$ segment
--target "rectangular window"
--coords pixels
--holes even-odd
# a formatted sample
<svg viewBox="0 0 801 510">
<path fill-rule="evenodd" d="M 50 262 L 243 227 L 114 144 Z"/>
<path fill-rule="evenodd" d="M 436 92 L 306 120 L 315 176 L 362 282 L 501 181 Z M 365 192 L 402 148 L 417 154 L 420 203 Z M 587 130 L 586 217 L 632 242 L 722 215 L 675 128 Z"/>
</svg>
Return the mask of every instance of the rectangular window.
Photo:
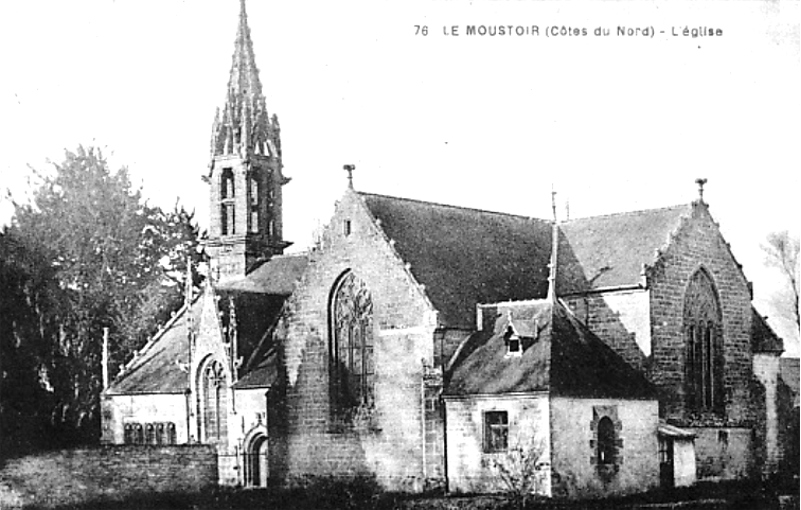
<svg viewBox="0 0 801 510">
<path fill-rule="evenodd" d="M 505 411 L 489 411 L 484 413 L 484 453 L 490 453 L 503 452 L 508 449 L 508 413 Z"/>
</svg>

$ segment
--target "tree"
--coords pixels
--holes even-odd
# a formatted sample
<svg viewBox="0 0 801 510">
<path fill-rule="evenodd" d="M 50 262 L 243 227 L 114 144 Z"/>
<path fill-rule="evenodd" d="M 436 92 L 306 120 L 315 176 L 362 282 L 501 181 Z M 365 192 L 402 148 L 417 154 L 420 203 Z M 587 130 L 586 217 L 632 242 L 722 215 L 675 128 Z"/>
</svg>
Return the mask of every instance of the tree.
<svg viewBox="0 0 801 510">
<path fill-rule="evenodd" d="M 67 152 L 64 162 L 54 166 L 54 173 L 44 176 L 31 204 L 16 206 L 14 221 L 5 236 L 24 246 L 30 265 L 29 279 L 49 281 L 46 300 L 34 309 L 37 319 L 49 327 L 41 334 L 39 384 L 53 395 L 49 419 L 64 440 L 82 442 L 96 438 L 99 431 L 99 396 L 102 389 L 101 353 L 103 330 L 109 328 L 111 366 L 123 364 L 180 305 L 187 258 L 199 259 L 199 233 L 191 214 L 178 207 L 167 213 L 146 203 L 139 190 L 133 188 L 125 167 L 112 173 L 99 150 L 79 148 L 76 152 Z M 16 325 L 12 325 L 9 335 L 34 338 Z M 192 283 L 200 282 L 195 272 Z"/>
<path fill-rule="evenodd" d="M 780 312 L 789 317 L 793 317 L 798 328 L 801 324 L 799 312 L 799 239 L 790 235 L 788 231 L 770 233 L 767 238 L 767 243 L 761 246 L 766 255 L 766 261 L 769 266 L 777 268 L 785 279 L 786 283 L 786 292 L 777 304 Z"/>
<path fill-rule="evenodd" d="M 547 479 L 549 472 L 546 468 L 548 461 L 545 455 L 546 451 L 544 444 L 540 441 L 531 440 L 526 442 L 521 442 L 511 448 L 502 456 L 491 459 L 491 465 L 497 478 L 503 485 L 514 506 L 525 508 L 529 499 L 545 493 Z"/>
</svg>

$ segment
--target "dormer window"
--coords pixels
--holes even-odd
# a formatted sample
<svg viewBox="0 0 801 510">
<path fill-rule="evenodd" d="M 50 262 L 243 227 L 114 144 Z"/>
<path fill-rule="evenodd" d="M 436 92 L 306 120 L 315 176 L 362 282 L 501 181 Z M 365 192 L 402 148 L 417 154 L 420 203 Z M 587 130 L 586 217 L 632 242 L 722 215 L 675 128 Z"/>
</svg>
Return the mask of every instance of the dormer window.
<svg viewBox="0 0 801 510">
<path fill-rule="evenodd" d="M 509 338 L 508 343 L 508 354 L 512 355 L 515 354 L 519 354 L 521 350 L 520 347 L 520 339 L 516 335 Z"/>
<path fill-rule="evenodd" d="M 506 353 L 506 357 L 516 357 L 522 355 L 522 345 L 520 337 L 511 325 L 507 329 L 504 337 L 507 349 Z"/>
</svg>

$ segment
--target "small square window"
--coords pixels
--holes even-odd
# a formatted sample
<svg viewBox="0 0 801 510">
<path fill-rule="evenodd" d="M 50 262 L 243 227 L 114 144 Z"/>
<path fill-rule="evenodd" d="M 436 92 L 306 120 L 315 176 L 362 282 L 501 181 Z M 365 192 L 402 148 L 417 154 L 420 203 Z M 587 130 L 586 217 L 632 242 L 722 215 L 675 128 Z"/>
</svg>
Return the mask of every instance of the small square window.
<svg viewBox="0 0 801 510">
<path fill-rule="evenodd" d="M 508 449 L 508 413 L 505 411 L 489 411 L 484 413 L 484 453 L 492 453 L 503 452 Z"/>
<path fill-rule="evenodd" d="M 352 231 L 352 227 L 351 220 L 348 219 L 343 221 L 343 234 L 344 236 L 348 236 L 350 235 Z"/>
</svg>

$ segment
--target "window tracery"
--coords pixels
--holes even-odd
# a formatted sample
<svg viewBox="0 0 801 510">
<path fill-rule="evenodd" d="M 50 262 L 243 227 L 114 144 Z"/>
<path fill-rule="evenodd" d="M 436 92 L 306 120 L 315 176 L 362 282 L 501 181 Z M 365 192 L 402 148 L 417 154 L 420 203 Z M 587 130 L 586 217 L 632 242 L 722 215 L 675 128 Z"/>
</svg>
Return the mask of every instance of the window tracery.
<svg viewBox="0 0 801 510">
<path fill-rule="evenodd" d="M 340 281 L 332 299 L 332 343 L 331 350 L 332 372 L 332 392 L 336 406 L 342 411 L 359 407 L 373 408 L 375 379 L 373 340 L 373 305 L 370 293 L 364 282 L 349 271 Z"/>
<path fill-rule="evenodd" d="M 202 397 L 203 437 L 210 442 L 215 442 L 224 439 L 227 433 L 227 405 L 225 376 L 222 365 L 215 360 L 210 362 L 203 371 L 201 377 Z"/>
<path fill-rule="evenodd" d="M 685 294 L 684 307 L 684 327 L 686 343 L 685 360 L 685 391 L 688 408 L 694 411 L 722 411 L 724 404 L 723 365 L 721 314 L 718 299 L 711 279 L 705 271 L 699 270 L 691 278 Z"/>
</svg>

